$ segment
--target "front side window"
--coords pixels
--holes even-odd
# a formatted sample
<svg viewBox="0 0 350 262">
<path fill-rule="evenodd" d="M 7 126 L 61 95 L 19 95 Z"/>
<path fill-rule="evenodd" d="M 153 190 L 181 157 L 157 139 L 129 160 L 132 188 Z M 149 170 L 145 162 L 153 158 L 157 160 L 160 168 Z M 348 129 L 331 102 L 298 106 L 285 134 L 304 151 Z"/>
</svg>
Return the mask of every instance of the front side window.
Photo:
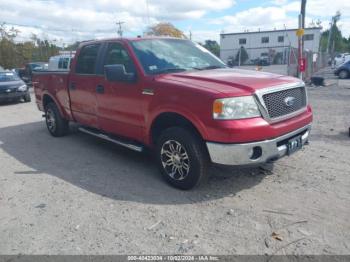
<svg viewBox="0 0 350 262">
<path fill-rule="evenodd" d="M 69 64 L 69 58 L 60 58 L 58 68 L 61 69 L 67 69 Z"/>
<path fill-rule="evenodd" d="M 112 65 L 119 64 L 124 65 L 126 73 L 135 73 L 135 67 L 133 62 L 127 51 L 123 46 L 122 44 L 118 43 L 110 43 L 108 47 L 108 48 L 104 62 L 104 65 Z"/>
<path fill-rule="evenodd" d="M 198 70 L 207 69 L 222 68 L 226 67 L 224 63 L 203 47 L 188 40 L 174 39 L 143 39 L 130 42 L 138 59 L 141 63 L 144 70 L 147 74 L 157 74 L 177 71 Z"/>
<path fill-rule="evenodd" d="M 82 48 L 77 61 L 76 69 L 76 73 L 79 74 L 95 74 L 95 70 L 98 53 L 100 45 L 101 44 L 95 44 L 91 45 L 88 45 Z"/>
</svg>

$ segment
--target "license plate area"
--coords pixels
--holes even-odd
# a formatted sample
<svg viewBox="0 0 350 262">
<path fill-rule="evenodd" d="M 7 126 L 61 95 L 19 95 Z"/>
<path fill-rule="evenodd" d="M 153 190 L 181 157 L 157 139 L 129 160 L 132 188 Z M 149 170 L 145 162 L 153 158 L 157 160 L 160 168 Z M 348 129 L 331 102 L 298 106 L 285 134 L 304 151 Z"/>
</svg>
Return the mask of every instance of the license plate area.
<svg viewBox="0 0 350 262">
<path fill-rule="evenodd" d="M 298 136 L 293 138 L 289 140 L 288 139 L 287 148 L 287 154 L 290 155 L 301 149 L 302 149 L 302 137 L 300 136 Z"/>
</svg>

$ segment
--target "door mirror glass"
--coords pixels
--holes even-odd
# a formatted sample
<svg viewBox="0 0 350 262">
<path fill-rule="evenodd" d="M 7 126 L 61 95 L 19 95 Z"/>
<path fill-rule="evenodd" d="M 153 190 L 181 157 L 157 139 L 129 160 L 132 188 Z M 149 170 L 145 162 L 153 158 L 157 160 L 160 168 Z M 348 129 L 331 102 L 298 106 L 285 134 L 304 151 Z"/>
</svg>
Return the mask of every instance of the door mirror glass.
<svg viewBox="0 0 350 262">
<path fill-rule="evenodd" d="M 136 74 L 134 73 L 127 73 L 124 65 L 120 64 L 114 64 L 112 65 L 105 65 L 104 68 L 105 76 L 108 81 L 113 82 L 135 82 L 136 80 Z"/>
</svg>

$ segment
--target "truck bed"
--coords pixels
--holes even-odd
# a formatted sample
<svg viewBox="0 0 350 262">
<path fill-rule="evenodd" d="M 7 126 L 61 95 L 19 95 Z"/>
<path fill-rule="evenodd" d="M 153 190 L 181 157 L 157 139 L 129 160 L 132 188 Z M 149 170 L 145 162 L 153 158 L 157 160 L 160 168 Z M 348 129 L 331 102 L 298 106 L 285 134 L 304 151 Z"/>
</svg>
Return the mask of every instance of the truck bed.
<svg viewBox="0 0 350 262">
<path fill-rule="evenodd" d="M 68 87 L 69 79 L 69 71 L 39 71 L 33 73 L 33 85 L 36 98 L 36 102 L 38 107 L 41 111 L 44 111 L 43 104 L 44 106 L 44 101 L 41 100 L 45 98 L 45 94 L 50 94 L 56 100 L 56 104 L 60 106 L 60 109 L 65 117 L 70 120 L 72 119 L 71 115 L 69 93 Z"/>
</svg>

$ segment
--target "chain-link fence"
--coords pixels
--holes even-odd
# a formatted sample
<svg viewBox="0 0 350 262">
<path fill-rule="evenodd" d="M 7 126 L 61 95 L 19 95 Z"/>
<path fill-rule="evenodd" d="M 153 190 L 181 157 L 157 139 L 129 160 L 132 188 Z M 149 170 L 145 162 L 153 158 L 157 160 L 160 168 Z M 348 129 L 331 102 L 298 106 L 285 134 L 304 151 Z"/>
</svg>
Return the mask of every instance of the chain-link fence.
<svg viewBox="0 0 350 262">
<path fill-rule="evenodd" d="M 298 76 L 298 49 L 288 46 L 287 47 L 265 48 L 242 48 L 225 50 L 221 50 L 221 59 L 229 65 L 229 66 L 247 69 L 258 69 L 263 71 L 292 76 Z M 329 57 L 326 53 L 319 52 L 305 51 L 304 53 L 304 57 L 306 61 L 306 68 L 303 76 L 304 80 L 308 80 L 319 70 L 327 66 Z"/>
<path fill-rule="evenodd" d="M 257 65 L 260 64 L 265 65 L 269 65 L 288 64 L 289 54 L 291 52 L 290 47 L 278 47 L 274 48 L 249 48 L 227 49 L 221 49 L 221 57 L 224 61 L 230 65 L 235 66 Z"/>
</svg>

